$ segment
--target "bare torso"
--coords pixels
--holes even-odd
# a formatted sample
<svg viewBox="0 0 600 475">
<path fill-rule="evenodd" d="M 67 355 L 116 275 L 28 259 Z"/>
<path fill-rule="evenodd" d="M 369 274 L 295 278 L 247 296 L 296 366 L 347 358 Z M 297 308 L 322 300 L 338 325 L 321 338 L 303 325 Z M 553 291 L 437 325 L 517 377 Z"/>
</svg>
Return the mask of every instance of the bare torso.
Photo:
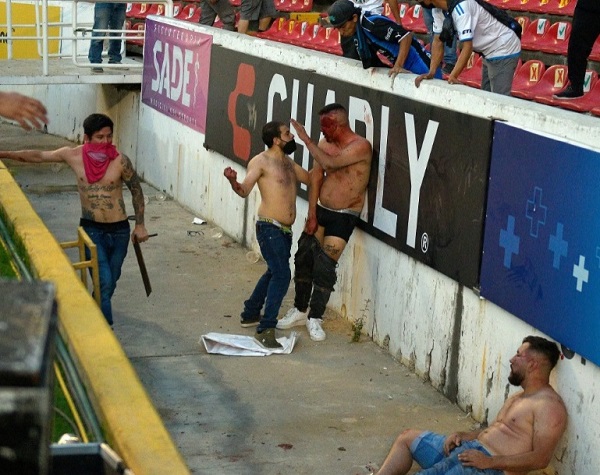
<svg viewBox="0 0 600 475">
<path fill-rule="evenodd" d="M 273 219 L 285 225 L 290 225 L 294 223 L 296 215 L 296 203 L 297 181 L 293 163 L 289 157 L 285 156 L 281 157 L 269 155 L 268 150 L 251 159 L 259 161 L 254 165 L 258 165 L 262 167 L 262 174 L 257 182 L 261 196 L 261 201 L 258 211 L 259 216 Z"/>
<path fill-rule="evenodd" d="M 94 221 L 104 223 L 111 223 L 126 220 L 127 216 L 123 195 L 123 158 L 121 154 L 110 163 L 104 177 L 92 184 L 88 183 L 85 173 L 82 156 L 82 146 L 74 148 L 65 156 L 65 160 L 74 172 L 77 178 L 77 184 L 81 202 L 82 212 L 82 217 Z"/>
<path fill-rule="evenodd" d="M 332 209 L 351 209 L 358 212 L 362 210 L 365 198 L 365 191 L 368 184 L 370 172 L 370 153 L 365 159 L 356 163 L 340 168 L 332 170 L 328 170 L 325 176 L 320 190 L 319 199 L 323 206 Z M 318 146 L 327 154 L 333 156 L 337 156 L 343 151 L 337 144 L 328 142 L 323 138 Z M 356 135 L 355 140 L 365 141 L 366 139 Z"/>
<path fill-rule="evenodd" d="M 532 451 L 536 417 L 544 417 L 544 411 L 563 410 L 564 406 L 561 397 L 549 386 L 531 395 L 527 395 L 523 392 L 518 393 L 507 400 L 494 423 L 479 434 L 478 440 L 488 448 L 493 455 L 512 455 Z M 521 475 L 528 472 L 505 471 L 505 475 Z"/>
</svg>

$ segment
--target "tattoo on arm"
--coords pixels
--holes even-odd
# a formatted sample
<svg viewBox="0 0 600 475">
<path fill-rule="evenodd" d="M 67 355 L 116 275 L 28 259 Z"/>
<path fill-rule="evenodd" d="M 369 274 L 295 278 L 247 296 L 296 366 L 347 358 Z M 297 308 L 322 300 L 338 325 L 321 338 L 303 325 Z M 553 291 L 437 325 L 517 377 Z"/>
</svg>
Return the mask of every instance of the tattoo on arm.
<svg viewBox="0 0 600 475">
<path fill-rule="evenodd" d="M 135 224 L 144 225 L 144 209 L 145 207 L 143 193 L 138 175 L 133 168 L 130 160 L 126 155 L 122 154 L 123 167 L 122 176 L 123 180 L 130 191 L 132 195 L 132 201 L 135 217 Z M 123 207 L 124 209 L 124 202 Z"/>
</svg>

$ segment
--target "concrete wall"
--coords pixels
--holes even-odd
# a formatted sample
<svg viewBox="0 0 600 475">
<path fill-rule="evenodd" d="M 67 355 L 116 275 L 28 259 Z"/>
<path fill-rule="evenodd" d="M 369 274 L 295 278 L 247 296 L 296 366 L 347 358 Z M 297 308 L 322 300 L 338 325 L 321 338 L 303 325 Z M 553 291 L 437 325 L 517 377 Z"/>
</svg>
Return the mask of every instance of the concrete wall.
<svg viewBox="0 0 600 475">
<path fill-rule="evenodd" d="M 364 318 L 364 328 L 373 339 L 479 421 L 492 421 L 511 389 L 508 385 L 509 360 L 525 335 L 540 333 L 534 328 L 444 276 L 358 230 L 353 236 L 340 261 L 338 284 L 329 304 L 332 308 L 350 319 Z M 77 97 L 77 107 L 65 109 L 61 100 L 57 105 L 59 112 L 53 120 L 51 132 L 70 137 L 77 136 L 83 116 L 80 109 L 105 108 L 116 119 L 118 145 L 131 156 L 144 179 L 167 193 L 202 217 L 218 224 L 226 233 L 256 249 L 253 226 L 257 205 L 257 191 L 244 201 L 232 192 L 222 175 L 223 168 L 230 165 L 243 175 L 243 168 L 224 157 L 203 149 L 204 136 L 141 104 L 137 93 L 121 93 L 106 85 L 98 94 L 86 90 L 82 92 L 89 101 L 85 107 Z M 507 97 L 494 96 L 465 86 L 451 86 L 441 81 L 428 81 L 419 89 L 414 88 L 412 75 L 400 76 L 392 83 L 385 70 L 365 71 L 356 62 L 216 30 L 197 28 L 213 34 L 215 43 L 246 53 L 334 78 L 353 78 L 354 82 L 370 88 L 394 92 L 399 96 L 483 117 L 493 117 L 558 137 L 566 138 L 598 149 L 600 119 Z M 597 366 L 576 356 L 560 361 L 551 381 L 565 399 L 570 415 L 567 432 L 555 454 L 550 472 L 565 475 L 597 475 L 596 461 L 600 455 L 600 411 L 594 403 L 596 390 L 600 383 L 600 372 Z M 307 209 L 305 201 L 299 200 L 295 234 L 299 235 Z M 219 70 L 210 72 L 212 81 L 219 78 Z M 47 96 L 50 110 L 55 103 Z"/>
</svg>

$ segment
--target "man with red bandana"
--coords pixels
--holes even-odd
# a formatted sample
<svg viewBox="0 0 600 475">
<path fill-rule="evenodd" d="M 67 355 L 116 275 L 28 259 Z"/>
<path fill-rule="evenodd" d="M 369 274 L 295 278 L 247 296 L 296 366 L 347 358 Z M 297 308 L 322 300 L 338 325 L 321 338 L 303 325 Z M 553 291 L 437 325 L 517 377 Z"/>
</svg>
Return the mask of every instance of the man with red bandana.
<svg viewBox="0 0 600 475">
<path fill-rule="evenodd" d="M 121 273 L 121 268 L 127 253 L 130 231 L 122 190 L 123 182 L 131 192 L 135 218 L 135 226 L 131 235 L 131 241 L 145 242 L 149 238 L 144 223 L 144 197 L 139 179 L 128 157 L 120 153 L 112 143 L 113 133 L 113 121 L 104 114 L 92 114 L 86 118 L 83 124 L 84 130 L 84 144 L 76 147 L 65 147 L 52 151 L 25 150 L 21 151 L 0 151 L 0 159 L 8 159 L 31 163 L 67 163 L 76 175 L 82 211 L 81 225 L 97 247 L 100 279 L 101 309 L 109 325 L 113 324 L 111 300 Z"/>
<path fill-rule="evenodd" d="M 306 324 L 311 340 L 322 341 L 327 337 L 322 328 L 323 314 L 337 279 L 336 271 L 337 263 L 356 225 L 365 200 L 365 194 L 369 179 L 372 155 L 372 146 L 366 139 L 352 131 L 349 124 L 347 110 L 341 105 L 333 102 L 319 111 L 320 125 L 324 138 L 317 144 L 312 141 L 302 125 L 292 119 L 291 124 L 313 157 L 314 162 L 310 177 L 308 218 L 303 232 L 298 242 L 298 250 L 295 256 L 295 305 L 278 323 L 277 328 L 284 329 Z"/>
</svg>

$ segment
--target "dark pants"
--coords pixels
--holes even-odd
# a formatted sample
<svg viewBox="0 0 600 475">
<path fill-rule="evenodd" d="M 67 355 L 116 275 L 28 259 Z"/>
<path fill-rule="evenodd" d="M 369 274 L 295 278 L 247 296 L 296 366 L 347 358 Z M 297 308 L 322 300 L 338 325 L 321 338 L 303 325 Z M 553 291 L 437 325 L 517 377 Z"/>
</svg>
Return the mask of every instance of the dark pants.
<svg viewBox="0 0 600 475">
<path fill-rule="evenodd" d="M 580 92 L 583 91 L 584 80 L 588 58 L 591 52 L 594 43 L 600 32 L 600 12 L 597 12 L 584 9 L 577 5 L 573 17 L 571 34 L 568 46 L 568 52 L 567 59 L 569 80 L 573 89 Z"/>
<path fill-rule="evenodd" d="M 314 236 L 303 233 L 298 242 L 298 248 L 295 258 L 295 299 L 294 306 L 301 311 L 306 311 L 310 302 L 310 312 L 307 318 L 322 318 L 336 281 L 336 272 L 337 262 L 326 254 L 321 247 L 318 241 Z"/>
<path fill-rule="evenodd" d="M 94 11 L 94 21 L 93 30 L 122 30 L 126 16 L 126 3 L 96 3 Z M 90 63 L 102 63 L 102 54 L 104 37 L 108 34 L 103 32 L 93 32 L 88 56 Z M 109 63 L 120 63 L 122 59 L 121 51 L 122 39 L 111 39 L 109 42 L 108 57 L 109 55 Z M 121 36 L 123 33 L 115 33 L 110 36 Z"/>
<path fill-rule="evenodd" d="M 283 298 L 287 292 L 291 278 L 291 273 L 289 263 L 291 253 L 292 233 L 283 232 L 277 225 L 260 221 L 256 222 L 256 234 L 262 255 L 267 265 L 267 270 L 258 281 L 252 294 L 244 303 L 244 309 L 241 315 L 242 320 L 252 319 L 259 315 L 264 304 L 264 314 L 256 331 L 260 332 L 268 328 L 275 328 L 277 324 L 277 319 Z"/>
</svg>

